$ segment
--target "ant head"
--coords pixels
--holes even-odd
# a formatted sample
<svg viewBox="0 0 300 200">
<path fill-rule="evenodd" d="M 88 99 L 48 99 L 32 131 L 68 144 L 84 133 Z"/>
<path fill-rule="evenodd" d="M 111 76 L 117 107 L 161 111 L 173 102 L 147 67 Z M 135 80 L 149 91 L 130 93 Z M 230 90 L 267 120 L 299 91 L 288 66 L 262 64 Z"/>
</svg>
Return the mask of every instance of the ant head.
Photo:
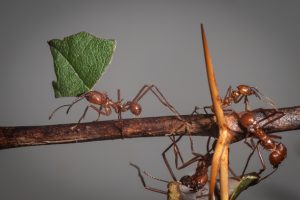
<svg viewBox="0 0 300 200">
<path fill-rule="evenodd" d="M 280 144 L 277 144 L 275 150 L 273 150 L 269 157 L 269 160 L 271 164 L 272 164 L 274 168 L 277 168 L 280 163 L 286 158 L 287 154 L 287 149 L 282 143 L 278 143 Z"/>
<path fill-rule="evenodd" d="M 237 86 L 238 92 L 239 93 L 243 95 L 244 95 L 248 96 L 254 94 L 254 91 L 251 89 L 253 88 L 247 85 L 242 85 L 244 84 L 240 85 Z"/>
<path fill-rule="evenodd" d="M 202 189 L 208 181 L 208 175 L 207 173 L 201 176 L 198 176 L 195 181 L 193 189 L 198 190 Z"/>
<path fill-rule="evenodd" d="M 189 187 L 191 186 L 192 178 L 192 177 L 188 175 L 184 175 L 186 176 L 181 177 L 180 181 L 182 184 L 183 185 Z"/>
<path fill-rule="evenodd" d="M 142 107 L 137 102 L 133 101 L 134 102 L 130 102 L 129 108 L 132 114 L 137 115 L 135 116 L 139 116 L 140 115 L 142 111 Z"/>
<path fill-rule="evenodd" d="M 233 99 L 237 98 L 240 94 L 240 92 L 236 90 L 232 91 L 231 95 Z"/>
</svg>

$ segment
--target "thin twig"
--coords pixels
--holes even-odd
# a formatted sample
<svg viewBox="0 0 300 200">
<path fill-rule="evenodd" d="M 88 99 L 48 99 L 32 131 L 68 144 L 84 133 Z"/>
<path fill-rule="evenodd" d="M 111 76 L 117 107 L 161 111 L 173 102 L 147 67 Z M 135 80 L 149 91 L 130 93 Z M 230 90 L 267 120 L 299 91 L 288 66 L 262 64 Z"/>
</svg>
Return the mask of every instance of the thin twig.
<svg viewBox="0 0 300 200">
<path fill-rule="evenodd" d="M 121 132 L 121 125 L 123 124 L 123 138 L 150 137 L 159 137 L 174 133 L 178 126 L 182 126 L 182 122 L 175 116 L 165 116 L 161 117 L 140 118 L 128 119 L 123 119 L 123 123 L 118 120 L 113 120 L 96 122 L 84 123 L 79 124 L 74 130 L 74 124 L 45 125 L 37 126 L 0 127 L 0 149 L 14 148 L 17 147 L 41 145 L 61 144 L 65 143 L 86 142 L 117 139 L 122 139 Z M 190 132 L 191 135 L 217 137 L 219 130 L 213 115 L 202 114 L 200 115 L 182 115 L 181 117 L 191 123 Z M 280 132 L 300 129 L 300 106 L 295 107 L 283 108 L 278 109 L 286 115 L 267 126 L 263 129 L 268 133 Z M 246 134 L 241 130 L 237 120 L 237 116 L 229 113 L 226 116 L 226 120 L 229 128 L 233 136 L 232 142 L 236 142 L 244 139 Z M 255 115 L 255 122 L 265 117 L 262 111 L 254 111 Z M 175 132 L 178 135 L 186 134 L 184 129 L 181 129 Z M 263 110 L 267 114 L 273 112 L 272 110 Z"/>
</svg>

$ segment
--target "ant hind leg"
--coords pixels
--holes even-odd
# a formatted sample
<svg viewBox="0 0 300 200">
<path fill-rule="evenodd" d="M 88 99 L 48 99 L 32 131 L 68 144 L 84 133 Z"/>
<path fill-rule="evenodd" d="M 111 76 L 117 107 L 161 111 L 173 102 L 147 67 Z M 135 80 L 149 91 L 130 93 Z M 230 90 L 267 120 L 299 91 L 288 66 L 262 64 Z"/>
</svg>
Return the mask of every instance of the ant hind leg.
<svg viewBox="0 0 300 200">
<path fill-rule="evenodd" d="M 147 186 L 143 176 L 140 168 L 136 165 L 132 163 L 130 163 L 130 165 L 136 168 L 138 172 L 138 176 L 139 176 L 141 181 L 144 188 L 151 191 L 163 194 L 167 194 L 167 192 L 162 190 Z M 145 175 L 149 176 L 149 177 L 154 179 L 157 180 L 168 183 L 169 182 L 161 179 L 159 179 L 151 175 L 144 171 L 143 171 Z"/>
</svg>

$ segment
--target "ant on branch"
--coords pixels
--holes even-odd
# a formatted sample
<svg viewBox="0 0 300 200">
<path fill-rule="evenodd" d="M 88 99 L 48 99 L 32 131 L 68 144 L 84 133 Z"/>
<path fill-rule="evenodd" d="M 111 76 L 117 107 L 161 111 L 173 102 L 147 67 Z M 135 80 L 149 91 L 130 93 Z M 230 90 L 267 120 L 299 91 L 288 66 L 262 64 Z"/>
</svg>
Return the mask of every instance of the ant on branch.
<svg viewBox="0 0 300 200">
<path fill-rule="evenodd" d="M 106 93 L 97 91 L 89 91 L 80 95 L 70 104 L 63 105 L 57 108 L 50 114 L 49 119 L 51 119 L 56 111 L 64 107 L 68 107 L 66 114 L 68 114 L 73 105 L 83 99 L 86 99 L 90 104 L 85 109 L 83 113 L 78 122 L 78 124 L 83 120 L 89 108 L 94 109 L 98 114 L 96 121 L 99 121 L 100 115 L 109 116 L 113 111 L 118 114 L 118 118 L 121 119 L 121 113 L 129 110 L 133 115 L 138 116 L 142 113 L 142 108 L 139 102 L 150 90 L 164 106 L 168 107 L 172 112 L 176 114 L 179 119 L 183 120 L 178 112 L 167 100 L 160 91 L 155 85 L 144 85 L 133 99 L 122 104 L 122 100 L 120 97 L 120 90 L 118 90 L 118 101 L 115 102 L 110 99 Z M 100 106 L 99 108 L 94 105 Z"/>
<path fill-rule="evenodd" d="M 206 147 L 208 152 L 204 155 L 194 152 L 192 138 L 190 137 L 191 146 L 192 154 L 195 156 L 186 162 L 184 162 L 181 154 L 177 145 L 177 142 L 181 139 L 183 135 L 179 136 L 176 140 L 174 135 L 169 136 L 173 143 L 165 149 L 162 154 L 165 163 L 174 181 L 168 181 L 157 178 L 144 171 L 142 172 L 138 166 L 134 164 L 130 163 L 131 166 L 135 167 L 138 171 L 139 176 L 143 185 L 145 189 L 156 192 L 168 195 L 168 199 L 172 199 L 171 196 L 175 196 L 190 195 L 190 199 L 194 199 L 201 198 L 208 195 L 207 193 L 208 189 L 204 186 L 208 183 L 208 169 L 211 165 L 212 161 L 213 153 L 212 151 L 215 144 L 215 141 L 210 149 L 210 141 L 211 137 L 209 137 Z M 177 169 L 179 170 L 189 166 L 197 161 L 197 165 L 195 171 L 192 175 L 186 175 L 181 177 L 178 181 L 173 172 L 167 159 L 165 154 L 173 147 L 174 148 L 175 158 L 175 164 Z M 142 173 L 151 178 L 160 181 L 168 183 L 168 191 L 164 191 L 159 189 L 147 186 L 144 179 Z M 178 159 L 180 159 L 182 163 L 180 166 L 178 163 Z M 230 172 L 236 177 L 236 175 L 230 168 Z M 170 190 L 171 185 L 174 190 Z M 173 198 L 177 200 L 182 198 Z"/>
<path fill-rule="evenodd" d="M 247 111 L 239 118 L 239 122 L 251 135 L 250 144 L 247 140 L 247 135 L 245 141 L 245 143 L 254 151 L 250 155 L 247 161 L 247 166 L 249 161 L 255 150 L 257 150 L 262 166 L 263 166 L 262 171 L 266 168 L 260 151 L 257 144 L 260 144 L 266 149 L 271 152 L 269 156 L 269 160 L 273 167 L 273 168 L 277 169 L 280 163 L 286 158 L 287 154 L 287 149 L 284 144 L 275 142 L 272 138 L 280 139 L 280 136 L 271 135 L 267 135 L 263 129 L 267 125 L 279 119 L 284 116 L 284 113 L 276 110 L 272 114 L 267 115 L 263 109 L 256 109 L 264 113 L 265 117 L 257 121 L 255 119 L 259 116 L 255 116 L 255 112 L 251 111 Z M 259 139 L 256 145 L 253 140 L 253 136 Z M 269 120 L 262 125 L 259 124 L 266 120 Z M 245 169 L 243 173 L 244 175 Z"/>
<path fill-rule="evenodd" d="M 242 192 L 250 187 L 258 184 L 262 181 L 266 179 L 270 176 L 278 169 L 277 167 L 268 174 L 262 177 L 261 178 L 261 174 L 265 171 L 266 168 L 264 163 L 262 157 L 261 153 L 258 148 L 259 142 L 256 143 L 258 144 L 254 144 L 253 140 L 251 140 L 251 147 L 253 147 L 253 149 L 251 153 L 249 155 L 241 176 L 236 176 L 229 178 L 238 181 L 236 188 L 230 196 L 230 200 L 232 199 L 236 199 L 240 194 Z M 261 162 L 261 168 L 258 172 L 254 171 L 255 172 L 246 173 L 250 159 L 254 153 L 255 151 L 256 150 L 257 150 Z M 238 188 L 239 186 L 239 190 Z"/>
<path fill-rule="evenodd" d="M 199 196 L 195 196 L 196 198 L 203 196 L 201 191 L 204 187 L 208 180 L 208 167 L 211 165 L 212 153 L 210 153 L 212 149 L 209 149 L 210 137 L 207 143 L 207 154 L 204 155 L 194 152 L 192 140 L 190 136 L 191 142 L 191 147 L 194 157 L 188 161 L 184 163 L 182 156 L 176 143 L 181 139 L 183 135 L 179 136 L 176 140 L 174 135 L 169 136 L 173 143 L 165 149 L 162 154 L 165 163 L 174 181 L 168 181 L 157 178 L 144 171 L 143 170 L 143 174 L 153 179 L 164 182 L 168 183 L 168 191 L 164 191 L 159 189 L 147 186 L 145 182 L 144 178 L 140 169 L 137 165 L 130 163 L 130 165 L 134 167 L 138 170 L 138 174 L 145 189 L 156 192 L 168 195 L 168 199 L 173 200 L 171 199 L 178 200 L 183 195 L 196 195 L 200 194 Z M 179 182 L 174 174 L 166 157 L 166 152 L 174 146 L 175 160 L 177 170 L 178 169 L 182 169 L 192 164 L 193 163 L 197 162 L 197 167 L 194 174 L 190 176 L 191 175 L 186 175 L 180 178 Z M 182 166 L 179 166 L 178 161 L 178 156 L 182 162 Z M 181 187 L 185 186 L 185 190 Z M 178 198 L 174 198 L 175 195 Z"/>
<path fill-rule="evenodd" d="M 185 183 L 180 181 L 168 181 L 154 177 L 147 172 L 145 171 L 141 171 L 141 169 L 136 165 L 132 163 L 129 164 L 134 167 L 138 170 L 138 176 L 140 177 L 142 184 L 144 188 L 150 191 L 159 193 L 167 195 L 167 199 L 170 200 L 180 200 L 188 198 L 188 199 L 192 199 L 199 198 L 205 196 L 207 196 L 207 194 L 203 194 L 203 191 L 198 190 L 196 191 L 191 191 Z M 167 184 L 168 191 L 166 191 L 152 187 L 147 185 L 144 178 L 142 174 L 143 174 L 153 179 L 163 182 L 167 183 L 168 185 Z"/>
<path fill-rule="evenodd" d="M 230 85 L 229 88 L 228 88 L 225 96 L 221 101 L 223 109 L 228 107 L 233 103 L 237 104 L 238 103 L 243 99 L 244 99 L 245 108 L 245 112 L 249 110 L 249 102 L 248 97 L 253 95 L 257 97 L 258 99 L 262 100 L 270 105 L 275 108 L 275 105 L 273 101 L 269 98 L 265 96 L 256 88 L 251 86 L 245 85 L 238 85 L 236 90 L 232 90 L 232 88 Z M 206 109 L 211 109 L 213 113 L 214 111 L 213 106 L 206 106 L 202 109 L 204 109 L 205 113 L 208 113 Z M 200 109 L 196 107 L 195 110 Z"/>
<path fill-rule="evenodd" d="M 197 166 L 194 174 L 190 176 L 191 175 L 188 175 L 181 177 L 180 182 L 184 185 L 191 189 L 191 191 L 195 192 L 203 188 L 206 183 L 207 183 L 208 179 L 208 169 L 211 164 L 212 159 L 213 155 L 211 152 L 213 148 L 209 148 L 210 140 L 210 136 L 207 142 L 207 153 L 204 155 L 197 153 L 194 151 L 193 142 L 191 136 L 189 135 L 190 142 L 190 146 L 193 157 L 189 160 L 185 162 L 184 162 L 178 146 L 177 144 L 181 139 L 184 135 L 180 135 L 176 140 L 174 135 L 171 136 L 169 136 L 172 142 L 163 152 L 162 155 L 163 159 L 168 170 L 174 181 L 177 181 L 176 177 L 170 165 L 166 156 L 166 153 L 173 147 L 175 158 L 175 165 L 177 170 L 180 170 L 187 167 L 196 162 L 197 162 Z M 178 164 L 178 157 L 181 161 L 181 165 Z"/>
</svg>

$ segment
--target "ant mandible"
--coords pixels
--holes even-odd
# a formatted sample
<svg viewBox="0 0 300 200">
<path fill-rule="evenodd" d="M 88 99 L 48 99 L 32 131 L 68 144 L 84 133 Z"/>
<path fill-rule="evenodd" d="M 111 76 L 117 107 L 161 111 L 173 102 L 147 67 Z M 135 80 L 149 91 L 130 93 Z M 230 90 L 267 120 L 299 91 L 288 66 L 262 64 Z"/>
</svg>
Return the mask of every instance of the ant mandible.
<svg viewBox="0 0 300 200">
<path fill-rule="evenodd" d="M 245 112 L 249 110 L 249 102 L 248 97 L 252 95 L 256 96 L 259 99 L 264 101 L 269 104 L 273 107 L 275 108 L 275 105 L 273 101 L 269 98 L 263 95 L 262 94 L 257 88 L 251 86 L 240 84 L 242 85 L 238 85 L 236 90 L 232 90 L 232 89 L 231 85 L 227 90 L 226 94 L 221 103 L 223 108 L 229 107 L 232 103 L 238 104 L 243 98 L 244 100 L 245 108 Z M 213 107 L 211 106 L 206 106 L 205 105 L 204 110 L 207 114 L 207 110 L 205 109 L 211 109 L 214 113 Z"/>
<path fill-rule="evenodd" d="M 240 117 L 239 122 L 243 127 L 247 129 L 248 133 L 251 133 L 253 137 L 254 136 L 259 139 L 258 142 L 260 144 L 266 149 L 270 151 L 271 153 L 269 156 L 269 160 L 271 164 L 272 164 L 274 168 L 278 168 L 279 164 L 286 158 L 287 154 L 287 149 L 284 144 L 280 143 L 276 143 L 272 138 L 282 138 L 279 136 L 272 135 L 268 136 L 263 129 L 265 126 L 275 121 L 284 116 L 284 112 L 277 111 L 275 110 L 274 112 L 268 115 L 265 114 L 265 117 L 260 120 L 256 121 L 255 117 L 256 119 L 255 112 L 251 111 L 246 112 Z M 254 150 L 256 149 L 259 155 L 259 157 L 263 166 L 263 171 L 265 168 L 264 163 L 260 152 L 256 144 L 256 147 L 254 144 L 253 138 L 251 138 L 251 144 L 249 144 L 245 139 L 245 143 L 249 146 Z M 262 125 L 260 125 L 260 123 L 266 120 L 267 120 L 268 118 L 268 121 Z M 252 155 L 250 155 L 247 162 L 248 163 Z M 264 112 L 266 112 L 262 109 L 256 109 Z M 269 118 L 273 117 L 275 118 L 269 120 Z M 280 114 L 276 117 L 273 116 L 277 115 L 277 114 Z"/>
<path fill-rule="evenodd" d="M 115 102 L 110 99 L 107 94 L 97 91 L 89 91 L 80 95 L 70 104 L 63 105 L 57 108 L 50 114 L 49 119 L 51 119 L 56 111 L 63 107 L 68 107 L 66 113 L 68 114 L 72 106 L 76 103 L 85 98 L 91 104 L 86 107 L 83 113 L 78 122 L 79 124 L 85 116 L 89 108 L 93 109 L 98 113 L 97 122 L 101 116 L 99 115 L 109 116 L 113 111 L 118 114 L 118 118 L 121 119 L 121 113 L 129 110 L 133 115 L 138 116 L 142 113 L 142 108 L 139 102 L 144 95 L 150 91 L 154 94 L 163 105 L 169 108 L 172 112 L 176 114 L 179 119 L 183 119 L 179 115 L 178 111 L 170 104 L 160 91 L 155 85 L 144 85 L 139 91 L 135 97 L 130 101 L 123 103 L 120 97 L 120 90 L 118 90 L 118 101 Z M 99 105 L 100 107 L 98 108 L 94 105 Z"/>
</svg>

